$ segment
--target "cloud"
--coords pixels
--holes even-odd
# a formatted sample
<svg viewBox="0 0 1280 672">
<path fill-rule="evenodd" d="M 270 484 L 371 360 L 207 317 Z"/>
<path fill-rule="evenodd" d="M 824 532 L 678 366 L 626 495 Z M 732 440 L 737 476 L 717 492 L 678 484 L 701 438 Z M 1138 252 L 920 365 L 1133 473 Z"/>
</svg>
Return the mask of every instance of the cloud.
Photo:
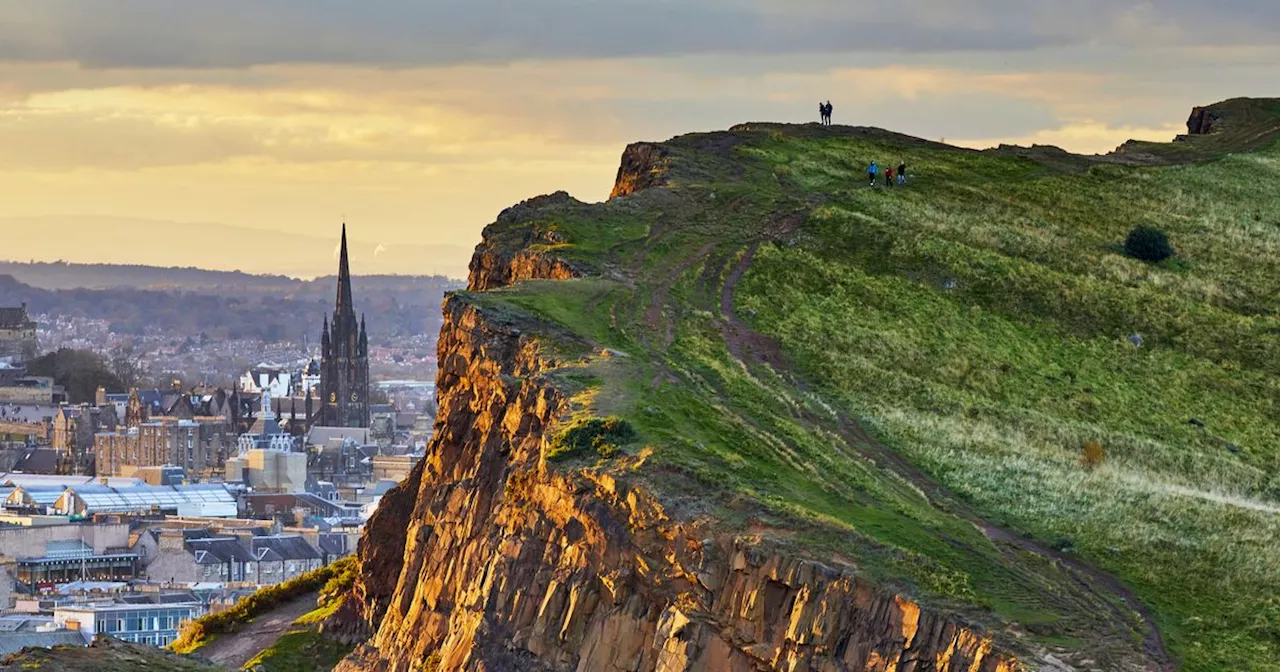
<svg viewBox="0 0 1280 672">
<path fill-rule="evenodd" d="M 344 0 L 229 0 L 177 3 L 166 0 L 39 0 L 0 0 L 0 61 L 71 61 L 95 68 L 235 68 L 282 63 L 354 64 L 399 67 L 508 62 L 535 59 L 580 59 L 678 56 L 696 54 L 904 53 L 970 51 L 1016 52 L 1056 46 L 1099 44 L 1149 45 L 1264 44 L 1272 41 L 1280 19 L 1280 6 L 1259 0 L 1218 3 L 1164 0 L 1158 4 L 1133 0 L 922 0 L 906 3 L 851 3 L 840 0 L 609 0 L 371 0 L 355 3 Z"/>
</svg>

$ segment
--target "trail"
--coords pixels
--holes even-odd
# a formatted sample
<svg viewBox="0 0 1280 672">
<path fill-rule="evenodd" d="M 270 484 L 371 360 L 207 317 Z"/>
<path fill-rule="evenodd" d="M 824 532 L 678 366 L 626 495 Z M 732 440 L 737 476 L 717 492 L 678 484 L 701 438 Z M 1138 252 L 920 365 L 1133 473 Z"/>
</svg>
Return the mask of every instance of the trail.
<svg viewBox="0 0 1280 672">
<path fill-rule="evenodd" d="M 1149 661 L 1148 668 L 1156 672 L 1170 672 L 1176 669 L 1153 615 L 1131 590 L 1110 574 L 998 526 L 984 519 L 971 507 L 898 453 L 878 442 L 856 421 L 838 409 L 834 409 L 837 417 L 835 430 L 852 449 L 881 467 L 892 471 L 920 490 L 930 503 L 972 523 L 1002 551 L 1001 544 L 1040 556 L 1074 572 L 1076 583 L 1111 607 L 1112 613 L 1123 621 L 1125 615 L 1099 589 L 1119 599 L 1130 610 L 1141 617 L 1145 625 L 1144 649 Z M 803 387 L 798 374 L 786 361 L 778 344 L 771 338 L 753 330 L 738 317 L 734 309 L 736 287 L 750 266 L 761 240 L 751 243 L 726 279 L 720 294 L 720 310 L 726 321 L 724 332 L 727 347 L 734 356 L 745 363 L 767 364 L 778 371 L 788 373 Z M 796 227 L 785 225 L 771 227 L 764 239 L 773 238 Z M 830 422 L 818 417 L 810 417 L 811 422 Z"/>
<path fill-rule="evenodd" d="M 225 668 L 237 670 L 262 651 L 270 647 L 283 635 L 291 629 L 295 620 L 316 608 L 317 593 L 311 593 L 283 604 L 275 609 L 254 619 L 243 631 L 220 636 L 196 652 L 201 656 Z"/>
</svg>

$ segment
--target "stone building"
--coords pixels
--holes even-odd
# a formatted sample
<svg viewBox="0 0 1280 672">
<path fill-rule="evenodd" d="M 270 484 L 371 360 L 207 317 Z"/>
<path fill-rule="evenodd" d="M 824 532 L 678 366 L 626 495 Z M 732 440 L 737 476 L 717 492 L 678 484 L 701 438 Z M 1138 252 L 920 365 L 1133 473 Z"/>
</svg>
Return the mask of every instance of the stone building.
<svg viewBox="0 0 1280 672">
<path fill-rule="evenodd" d="M 19 307 L 0 307 L 0 359 L 8 359 L 19 363 L 34 359 L 38 353 L 38 347 L 36 331 L 38 325 L 28 316 L 26 304 L 24 303 Z"/>
<path fill-rule="evenodd" d="M 98 433 L 94 438 L 95 469 L 98 476 L 134 477 L 140 468 L 170 465 L 182 467 L 187 475 L 204 477 L 222 473 L 227 459 L 236 453 L 237 436 L 233 427 L 220 417 L 199 417 L 191 420 L 162 417 L 126 427 L 118 431 Z"/>
<path fill-rule="evenodd" d="M 302 536 L 291 534 L 264 534 L 260 531 L 163 530 L 157 534 L 158 549 L 154 558 L 146 567 L 146 573 L 151 581 L 186 583 L 212 582 L 221 583 L 246 582 L 261 585 L 280 583 L 324 565 L 325 555 Z"/>
<path fill-rule="evenodd" d="M 322 405 L 320 415 L 322 425 L 345 427 L 368 427 L 370 422 L 368 341 L 363 316 L 357 321 L 353 300 L 345 228 L 344 224 L 342 234 L 337 293 L 331 324 L 325 320 L 321 338 L 322 359 L 321 364 L 320 400 Z"/>
<path fill-rule="evenodd" d="M 113 405 L 97 406 L 86 404 L 73 406 L 64 404 L 60 406 L 52 421 L 51 447 L 58 455 L 59 473 L 86 474 L 94 473 L 93 459 L 95 450 L 95 435 L 102 432 L 115 431 L 119 423 Z"/>
</svg>

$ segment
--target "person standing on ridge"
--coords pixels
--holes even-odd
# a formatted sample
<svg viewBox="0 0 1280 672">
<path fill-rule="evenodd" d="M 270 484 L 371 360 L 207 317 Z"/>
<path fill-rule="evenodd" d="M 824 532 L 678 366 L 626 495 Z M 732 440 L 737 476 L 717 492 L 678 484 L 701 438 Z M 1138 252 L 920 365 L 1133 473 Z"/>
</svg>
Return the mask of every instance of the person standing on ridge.
<svg viewBox="0 0 1280 672">
<path fill-rule="evenodd" d="M 878 173 L 878 167 L 874 159 L 868 166 L 867 170 L 870 186 L 874 187 Z"/>
<path fill-rule="evenodd" d="M 907 169 L 905 159 L 900 161 L 897 170 L 897 177 L 899 185 L 905 185 L 906 179 L 906 173 Z"/>
<path fill-rule="evenodd" d="M 829 126 L 833 123 L 831 117 L 832 117 L 833 107 L 830 101 L 828 100 L 825 105 L 825 109 L 826 125 Z"/>
<path fill-rule="evenodd" d="M 827 113 L 825 104 L 821 102 L 819 103 L 820 121 L 821 125 L 826 125 L 827 119 Z"/>
</svg>

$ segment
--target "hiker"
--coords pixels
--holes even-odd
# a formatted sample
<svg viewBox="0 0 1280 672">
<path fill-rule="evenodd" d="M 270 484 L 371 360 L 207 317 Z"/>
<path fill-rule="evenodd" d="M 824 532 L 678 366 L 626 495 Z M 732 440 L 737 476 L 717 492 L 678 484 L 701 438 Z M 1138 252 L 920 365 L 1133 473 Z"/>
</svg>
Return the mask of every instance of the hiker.
<svg viewBox="0 0 1280 672">
<path fill-rule="evenodd" d="M 902 160 L 898 166 L 897 171 L 897 177 L 899 185 L 905 185 L 906 179 L 906 174 L 907 168 L 904 160 Z"/>
<path fill-rule="evenodd" d="M 867 171 L 869 179 L 870 185 L 874 188 L 877 177 L 879 171 L 878 166 L 874 160 L 869 164 Z"/>
<path fill-rule="evenodd" d="M 885 174 L 886 186 L 890 187 L 893 186 L 893 170 L 892 165 L 886 169 Z"/>
<path fill-rule="evenodd" d="M 825 113 L 826 125 L 829 126 L 831 125 L 831 119 L 832 115 L 833 107 L 830 101 L 828 100 L 825 105 Z"/>
<path fill-rule="evenodd" d="M 827 122 L 827 111 L 826 107 L 824 103 L 820 102 L 819 104 L 819 108 L 821 124 L 825 126 Z"/>
</svg>

